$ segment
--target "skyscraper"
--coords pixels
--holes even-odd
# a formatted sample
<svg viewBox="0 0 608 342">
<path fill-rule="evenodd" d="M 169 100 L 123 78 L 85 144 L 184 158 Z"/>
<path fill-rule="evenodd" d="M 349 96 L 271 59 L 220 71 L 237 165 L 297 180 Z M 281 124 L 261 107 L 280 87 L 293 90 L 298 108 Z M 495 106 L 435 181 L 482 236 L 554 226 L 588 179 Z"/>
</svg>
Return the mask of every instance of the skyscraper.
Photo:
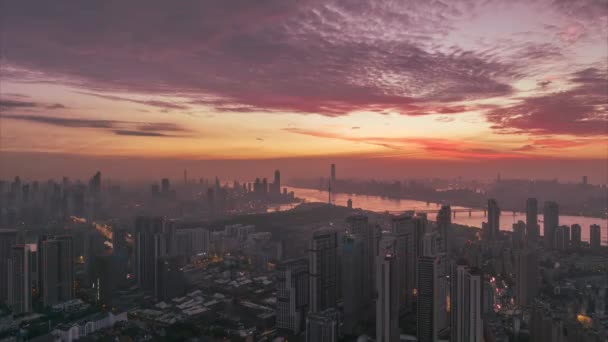
<svg viewBox="0 0 608 342">
<path fill-rule="evenodd" d="M 375 280 L 374 275 L 376 252 L 377 246 L 375 232 L 375 227 L 370 224 L 366 215 L 354 215 L 347 217 L 346 221 L 348 226 L 348 231 L 363 242 L 363 256 L 360 266 L 362 274 L 362 298 L 364 307 L 370 307 L 375 293 Z"/>
<path fill-rule="evenodd" d="M 39 268 L 44 270 L 42 278 L 42 295 L 44 306 L 52 306 L 72 299 L 74 294 L 74 264 L 73 241 L 71 236 L 64 235 L 54 237 L 54 238 L 42 241 L 41 259 L 42 263 Z"/>
<path fill-rule="evenodd" d="M 93 194 L 99 194 L 101 191 L 101 174 L 99 171 L 90 179 L 89 184 L 89 191 Z"/>
<path fill-rule="evenodd" d="M 122 270 L 117 270 L 125 260 L 117 255 L 97 255 L 93 257 L 92 264 L 92 281 L 95 291 L 95 300 L 100 304 L 104 304 L 111 307 L 115 302 L 114 292 L 118 287 L 122 277 Z"/>
<path fill-rule="evenodd" d="M 581 226 L 577 224 L 573 224 L 572 226 L 571 224 L 571 242 L 572 248 L 577 249 L 581 248 L 581 237 L 582 233 Z"/>
<path fill-rule="evenodd" d="M 601 230 L 600 226 L 596 224 L 592 224 L 590 227 L 590 242 L 591 250 L 594 251 L 600 251 L 601 247 Z"/>
<path fill-rule="evenodd" d="M 32 296 L 30 274 L 30 245 L 18 245 L 13 247 L 12 247 L 8 270 L 8 303 L 15 314 L 20 314 L 30 312 L 32 309 Z"/>
<path fill-rule="evenodd" d="M 516 303 L 521 306 L 526 306 L 531 305 L 538 292 L 538 283 L 537 279 L 538 269 L 538 257 L 535 251 L 529 248 L 516 252 L 515 258 L 516 294 Z"/>
<path fill-rule="evenodd" d="M 293 259 L 282 262 L 278 267 L 279 273 L 277 284 L 277 291 L 276 322 L 277 328 L 291 331 L 295 334 L 299 334 L 305 327 L 305 322 L 308 305 L 308 288 L 309 284 L 308 261 L 304 259 Z"/>
<path fill-rule="evenodd" d="M 272 191 L 274 195 L 280 195 L 281 189 L 281 177 L 280 170 L 276 169 L 274 173 L 273 190 L 274 191 Z"/>
<path fill-rule="evenodd" d="M 538 223 L 538 203 L 536 198 L 528 198 L 526 202 L 526 240 L 528 244 L 534 244 L 538 242 L 540 235 Z"/>
<path fill-rule="evenodd" d="M 556 227 L 555 231 L 555 235 L 554 239 L 555 243 L 555 248 L 559 250 L 565 250 L 569 248 L 570 244 L 570 227 L 566 225 L 562 225 L 564 226 L 560 226 Z"/>
<path fill-rule="evenodd" d="M 309 256 L 309 275 L 310 279 L 309 292 L 309 311 L 314 313 L 322 311 L 326 309 L 335 307 L 337 303 L 338 282 L 337 253 L 337 232 L 328 230 L 320 230 L 313 233 L 308 252 Z"/>
<path fill-rule="evenodd" d="M 158 258 L 156 266 L 156 278 L 154 290 L 154 296 L 157 301 L 166 301 L 179 296 L 183 295 L 186 287 L 183 274 L 180 270 L 181 263 L 180 262 L 179 257 L 166 255 Z"/>
<path fill-rule="evenodd" d="M 448 266 L 447 257 L 443 251 L 441 236 L 438 231 L 433 231 L 425 234 L 423 238 L 423 245 L 422 256 L 429 257 L 433 257 L 436 259 L 435 280 L 434 287 L 435 306 L 434 317 L 436 330 L 439 332 L 447 328 L 449 324 L 448 320 L 447 303 L 449 296 L 449 292 L 448 277 L 450 270 Z"/>
<path fill-rule="evenodd" d="M 438 271 L 441 266 L 439 257 L 423 256 L 418 259 L 418 284 L 417 321 L 417 337 L 419 342 L 437 342 L 439 329 L 438 324 L 439 301 L 441 300 L 438 295 Z"/>
<path fill-rule="evenodd" d="M 2 277 L 0 281 L 0 303 L 6 303 L 8 299 L 8 283 L 4 275 L 8 275 L 8 263 L 11 256 L 12 248 L 17 242 L 17 231 L 10 229 L 0 229 L 0 274 Z"/>
<path fill-rule="evenodd" d="M 437 228 L 442 238 L 443 247 L 442 248 L 444 253 L 450 255 L 450 247 L 451 223 L 451 207 L 448 205 L 443 205 L 439 211 L 436 220 L 437 224 Z"/>
<path fill-rule="evenodd" d="M 526 230 L 527 226 L 524 222 L 520 220 L 512 225 L 512 235 L 511 233 L 512 241 L 512 247 L 515 249 L 519 249 L 523 248 L 526 244 Z"/>
<path fill-rule="evenodd" d="M 487 208 L 488 222 L 483 224 L 483 230 L 484 240 L 489 241 L 495 241 L 498 237 L 500 229 L 500 214 L 501 212 L 496 200 L 494 199 L 489 199 Z"/>
<path fill-rule="evenodd" d="M 141 216 L 136 218 L 135 225 L 135 264 L 134 268 L 138 285 L 142 290 L 154 293 L 159 281 L 157 273 L 159 258 L 173 254 L 175 241 L 172 224 L 161 217 L 145 217 Z"/>
<path fill-rule="evenodd" d="M 355 328 L 358 322 L 364 319 L 365 305 L 363 289 L 363 284 L 366 279 L 363 272 L 364 247 L 364 240 L 357 235 L 347 233 L 343 238 L 341 261 L 341 266 L 342 275 L 341 280 L 344 317 L 344 324 L 343 329 L 346 334 L 355 334 Z"/>
<path fill-rule="evenodd" d="M 543 214 L 543 231 L 545 246 L 548 249 L 555 249 L 555 230 L 559 225 L 559 208 L 557 203 L 549 201 L 544 203 Z"/>
<path fill-rule="evenodd" d="M 168 178 L 163 178 L 161 181 L 161 192 L 164 196 L 168 196 L 169 195 L 170 187 L 170 182 Z"/>
<path fill-rule="evenodd" d="M 454 265 L 452 276 L 451 319 L 452 321 L 450 342 L 483 342 L 483 324 L 482 317 L 483 311 L 482 304 L 483 274 L 477 269 L 472 269 L 463 264 Z"/>
<path fill-rule="evenodd" d="M 332 184 L 335 183 L 336 179 L 336 166 L 335 164 L 331 164 L 331 180 Z"/>
<path fill-rule="evenodd" d="M 381 249 L 377 257 L 376 276 L 376 291 L 377 295 L 376 306 L 376 342 L 390 342 L 399 341 L 399 300 L 400 296 L 399 281 L 399 265 L 395 253 L 395 239 L 391 237 L 385 237 L 381 243 Z M 387 242 L 385 238 L 392 240 Z"/>
<path fill-rule="evenodd" d="M 416 261 L 419 255 L 419 239 L 422 239 L 418 235 L 416 223 L 411 215 L 407 214 L 403 214 L 392 219 L 392 233 L 396 241 L 395 252 L 396 261 L 398 265 L 399 291 L 398 301 L 401 309 L 406 309 L 410 307 L 414 299 L 414 292 L 416 288 Z"/>
</svg>

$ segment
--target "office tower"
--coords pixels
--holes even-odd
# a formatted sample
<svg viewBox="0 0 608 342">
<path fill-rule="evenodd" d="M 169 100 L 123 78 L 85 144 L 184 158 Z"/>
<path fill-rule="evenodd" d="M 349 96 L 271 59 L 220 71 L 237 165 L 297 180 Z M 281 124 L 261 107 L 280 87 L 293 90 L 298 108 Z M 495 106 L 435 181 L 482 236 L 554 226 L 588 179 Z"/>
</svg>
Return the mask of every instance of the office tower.
<svg viewBox="0 0 608 342">
<path fill-rule="evenodd" d="M 342 267 L 341 266 L 342 275 L 341 279 L 344 319 L 344 324 L 343 329 L 345 333 L 351 335 L 355 334 L 355 328 L 359 321 L 365 318 L 361 315 L 366 312 L 363 288 L 364 283 L 370 275 L 365 273 L 362 267 L 365 255 L 364 250 L 364 241 L 360 236 L 348 233 L 343 236 L 341 261 Z"/>
<path fill-rule="evenodd" d="M 336 179 L 336 168 L 335 164 L 331 164 L 331 182 L 334 183 L 335 183 Z"/>
<path fill-rule="evenodd" d="M 42 279 L 42 295 L 44 306 L 52 306 L 72 299 L 74 294 L 74 264 L 73 241 L 71 236 L 63 235 L 65 236 L 58 236 L 41 242 L 41 262 L 40 269 L 43 270 Z"/>
<path fill-rule="evenodd" d="M 451 222 L 451 207 L 448 205 L 443 205 L 439 211 L 436 220 L 437 224 L 437 228 L 441 236 L 443 244 L 442 248 L 443 252 L 449 255 L 450 253 L 450 248 Z"/>
<path fill-rule="evenodd" d="M 439 329 L 438 324 L 439 301 L 442 301 L 438 294 L 438 282 L 439 278 L 438 271 L 441 266 L 439 257 L 423 256 L 418 259 L 418 282 L 417 291 L 418 295 L 417 308 L 417 337 L 419 342 L 437 342 Z"/>
<path fill-rule="evenodd" d="M 278 268 L 279 273 L 277 283 L 277 289 L 276 324 L 277 328 L 291 331 L 295 334 L 299 334 L 305 328 L 306 316 L 308 305 L 308 290 L 309 282 L 308 261 L 305 259 L 294 259 L 288 260 L 281 263 Z"/>
<path fill-rule="evenodd" d="M 581 237 L 582 233 L 581 226 L 577 224 L 573 224 L 572 226 L 571 224 L 571 242 L 572 248 L 577 249 L 581 248 Z"/>
<path fill-rule="evenodd" d="M 10 258 L 8 264 L 8 272 L 7 276 L 8 280 L 8 304 L 12 309 L 14 314 L 21 314 L 31 312 L 32 308 L 32 296 L 30 274 L 30 259 L 31 255 L 30 250 L 30 245 L 18 245 L 13 247 L 12 246 Z"/>
<path fill-rule="evenodd" d="M 535 251 L 529 248 L 516 252 L 515 257 L 516 297 L 515 299 L 517 304 L 521 306 L 528 306 L 532 303 L 538 292 L 538 283 L 537 279 L 538 265 L 538 257 Z"/>
<path fill-rule="evenodd" d="M 0 275 L 2 275 L 0 282 L 0 303 L 6 303 L 8 299 L 8 284 L 4 275 L 8 274 L 8 260 L 10 259 L 12 248 L 17 242 L 17 231 L 10 229 L 0 229 Z"/>
<path fill-rule="evenodd" d="M 548 249 L 555 249 L 555 230 L 559 225 L 559 208 L 557 203 L 549 201 L 544 203 L 543 214 L 543 231 L 545 247 Z"/>
<path fill-rule="evenodd" d="M 600 226 L 596 224 L 592 224 L 590 227 L 590 246 L 592 251 L 600 251 L 601 247 L 601 230 Z"/>
<path fill-rule="evenodd" d="M 172 223 L 166 221 L 161 217 L 145 217 L 141 216 L 136 218 L 135 225 L 135 244 L 134 248 L 135 260 L 135 274 L 138 285 L 142 290 L 153 292 L 158 285 L 157 265 L 159 259 L 164 256 L 171 255 L 174 250 L 174 235 Z"/>
<path fill-rule="evenodd" d="M 349 198 L 347 201 L 347 208 L 351 209 L 353 208 L 353 204 L 352 199 Z"/>
<path fill-rule="evenodd" d="M 489 241 L 495 241 L 498 237 L 500 229 L 500 215 L 501 211 L 495 199 L 489 199 L 487 208 L 488 222 L 482 225 L 483 228 L 484 240 Z"/>
<path fill-rule="evenodd" d="M 538 223 L 538 203 L 536 198 L 528 198 L 526 202 L 526 239 L 528 244 L 533 244 L 538 242 L 540 235 Z"/>
<path fill-rule="evenodd" d="M 306 342 L 337 342 L 340 335 L 340 321 L 339 312 L 334 308 L 330 308 L 320 312 L 313 312 L 309 313 L 306 322 Z"/>
<path fill-rule="evenodd" d="M 363 307 L 370 307 L 372 303 L 375 293 L 375 280 L 374 276 L 375 262 L 375 258 L 377 254 L 377 246 L 375 232 L 375 227 L 369 224 L 367 215 L 353 215 L 346 218 L 349 233 L 355 236 L 363 242 L 363 256 L 361 265 L 360 265 L 363 277 L 362 290 Z"/>
<path fill-rule="evenodd" d="M 399 274 L 399 265 L 395 254 L 396 242 L 395 238 L 385 237 L 381 242 L 381 249 L 377 257 L 376 276 L 376 291 L 377 295 L 376 304 L 376 342 L 388 342 L 399 341 L 399 311 L 400 307 L 399 303 L 400 295 L 399 283 L 400 279 Z M 385 238 L 391 239 L 388 242 Z"/>
<path fill-rule="evenodd" d="M 167 301 L 173 298 L 183 295 L 186 287 L 184 277 L 182 272 L 180 269 L 181 266 L 179 257 L 166 255 L 158 258 L 156 266 L 156 275 L 157 279 L 155 283 L 154 292 L 154 298 L 158 301 Z"/>
<path fill-rule="evenodd" d="M 582 179 L 582 185 L 586 185 L 584 186 L 588 185 L 588 176 L 583 176 Z"/>
<path fill-rule="evenodd" d="M 184 185 L 187 185 L 188 184 L 187 169 L 184 169 L 183 174 L 184 181 Z"/>
<path fill-rule="evenodd" d="M 335 307 L 337 303 L 338 282 L 337 255 L 337 232 L 328 230 L 321 230 L 313 233 L 308 252 L 309 256 L 309 275 L 310 279 L 309 292 L 309 311 L 314 313 L 322 311 L 326 309 Z"/>
<path fill-rule="evenodd" d="M 161 181 L 161 192 L 164 196 L 168 196 L 169 195 L 170 187 L 170 182 L 168 178 L 163 178 Z"/>
<path fill-rule="evenodd" d="M 565 250 L 569 248 L 570 242 L 570 228 L 571 227 L 563 225 L 565 226 L 560 226 L 556 227 L 554 235 L 555 249 L 561 250 Z"/>
<path fill-rule="evenodd" d="M 523 248 L 526 244 L 526 230 L 527 226 L 526 225 L 523 221 L 519 220 L 518 222 L 513 224 L 512 227 L 512 245 L 513 249 L 519 249 Z"/>
<path fill-rule="evenodd" d="M 462 264 L 455 265 L 452 274 L 451 321 L 451 342 L 483 342 L 483 323 L 482 319 L 483 309 L 482 304 L 483 280 L 483 276 L 479 269 L 471 268 L 461 263 Z"/>
</svg>

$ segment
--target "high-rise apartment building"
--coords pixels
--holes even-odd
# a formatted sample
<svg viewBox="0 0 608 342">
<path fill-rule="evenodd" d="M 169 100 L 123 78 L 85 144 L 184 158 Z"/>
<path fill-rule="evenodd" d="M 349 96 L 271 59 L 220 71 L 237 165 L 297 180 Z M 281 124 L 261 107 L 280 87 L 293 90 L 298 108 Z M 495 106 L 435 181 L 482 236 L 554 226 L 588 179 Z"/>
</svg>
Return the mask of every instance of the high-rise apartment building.
<svg viewBox="0 0 608 342">
<path fill-rule="evenodd" d="M 74 264 L 73 241 L 71 236 L 63 235 L 42 241 L 41 246 L 41 262 L 40 269 L 43 270 L 42 277 L 42 295 L 44 306 L 52 306 L 72 299 L 74 294 Z"/>
<path fill-rule="evenodd" d="M 369 275 L 364 274 L 363 266 L 364 256 L 364 241 L 357 235 L 347 233 L 342 238 L 341 269 L 342 275 L 341 280 L 344 320 L 343 331 L 347 334 L 354 334 L 356 325 L 365 318 L 364 314 L 366 311 L 363 288 L 364 283 Z"/>
<path fill-rule="evenodd" d="M 483 275 L 478 269 L 470 268 L 466 265 L 462 264 L 454 265 L 452 276 L 451 316 L 451 336 L 450 341 L 457 342 L 483 342 L 483 322 L 482 318 L 483 312 L 482 302 L 483 294 Z"/>
<path fill-rule="evenodd" d="M 14 314 L 21 314 L 29 312 L 32 310 L 32 295 L 30 275 L 31 275 L 30 262 L 31 253 L 30 251 L 31 245 L 18 245 L 12 247 L 10 258 L 8 264 L 8 272 L 7 276 L 8 282 L 8 304 L 12 309 Z"/>
<path fill-rule="evenodd" d="M 528 247 L 523 250 L 516 252 L 515 258 L 516 296 L 515 300 L 518 305 L 523 306 L 528 306 L 532 303 L 538 292 L 538 282 L 537 278 L 538 274 L 538 257 L 536 252 Z"/>
<path fill-rule="evenodd" d="M 549 201 L 544 203 L 543 214 L 543 226 L 544 244 L 547 249 L 555 249 L 555 231 L 559 224 L 559 208 L 557 203 Z"/>
<path fill-rule="evenodd" d="M 338 289 L 337 290 L 338 282 L 337 247 L 337 232 L 328 230 L 321 230 L 313 233 L 308 252 L 309 258 L 309 277 L 310 281 L 309 290 L 309 311 L 313 313 L 336 307 L 337 303 Z"/>
<path fill-rule="evenodd" d="M 590 227 L 590 242 L 591 250 L 596 251 L 600 251 L 601 249 L 601 230 L 600 226 L 596 224 L 592 224 Z"/>
<path fill-rule="evenodd" d="M 309 294 L 308 290 L 309 282 L 308 261 L 305 259 L 293 259 L 284 261 L 278 267 L 279 272 L 277 284 L 277 291 L 276 322 L 277 328 L 291 331 L 295 334 L 299 334 L 305 327 L 306 314 L 308 309 L 308 298 Z"/>
<path fill-rule="evenodd" d="M 390 241 L 384 239 L 381 243 L 381 249 L 377 257 L 376 276 L 376 291 L 377 295 L 376 304 L 376 342 L 388 342 L 399 341 L 399 308 L 400 289 L 399 264 L 395 253 L 396 247 L 396 240 L 392 237 L 387 237 Z"/>
<path fill-rule="evenodd" d="M 538 202 L 536 198 L 528 198 L 526 202 L 526 240 L 528 244 L 537 244 L 540 237 L 538 222 Z"/>
<path fill-rule="evenodd" d="M 8 299 L 8 282 L 4 276 L 8 274 L 8 266 L 9 260 L 11 256 L 12 251 L 12 247 L 17 244 L 17 231 L 12 229 L 0 229 L 0 275 L 3 275 L 0 279 L 0 303 L 6 303 Z"/>
</svg>

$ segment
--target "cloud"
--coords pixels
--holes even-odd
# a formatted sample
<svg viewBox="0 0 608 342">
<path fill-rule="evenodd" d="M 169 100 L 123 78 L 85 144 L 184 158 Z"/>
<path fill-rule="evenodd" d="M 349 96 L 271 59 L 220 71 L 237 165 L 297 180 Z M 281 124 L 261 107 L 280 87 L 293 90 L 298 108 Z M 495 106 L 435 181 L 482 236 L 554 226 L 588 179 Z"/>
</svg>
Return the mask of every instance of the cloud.
<svg viewBox="0 0 608 342">
<path fill-rule="evenodd" d="M 432 138 L 410 137 L 356 137 L 326 132 L 289 127 L 282 130 L 292 133 L 320 138 L 334 139 L 368 144 L 386 148 L 399 155 L 417 155 L 427 158 L 466 159 L 491 159 L 514 158 L 529 158 L 530 156 L 515 150 L 504 150 L 489 148 L 484 143 L 466 142 L 457 140 Z"/>
<path fill-rule="evenodd" d="M 8 110 L 21 109 L 35 109 L 39 108 L 44 109 L 63 109 L 68 108 L 62 104 L 56 103 L 52 104 L 40 103 L 32 101 L 28 101 L 16 100 L 12 99 L 0 98 L 0 109 Z M 24 98 L 18 96 L 12 95 L 13 97 Z"/>
<path fill-rule="evenodd" d="M 160 108 L 164 110 L 187 110 L 191 108 L 186 105 L 177 103 L 159 100 L 140 100 L 124 97 L 112 95 L 96 94 L 97 93 L 83 92 L 79 91 L 78 93 L 85 95 L 101 98 L 108 100 L 135 103 Z"/>
<path fill-rule="evenodd" d="M 537 134 L 545 135 L 550 134 L 560 134 L 585 136 L 604 135 L 608 133 L 608 83 L 608 76 L 605 70 L 594 68 L 588 68 L 573 73 L 569 80 L 571 88 L 565 91 L 555 92 L 545 95 L 525 98 L 515 105 L 494 110 L 487 114 L 487 119 L 494 128 L 504 133 Z"/>
<path fill-rule="evenodd" d="M 122 130 L 114 130 L 113 132 L 118 135 L 134 136 L 145 137 L 165 137 L 172 136 L 163 133 L 155 132 L 140 131 Z"/>
<path fill-rule="evenodd" d="M 269 0 L 262 3 L 243 1 L 189 1 L 177 6 L 162 1 L 85 3 L 55 1 L 50 4 L 25 0 L 4 6 L 4 63 L 12 69 L 11 74 L 64 83 L 84 89 L 90 95 L 118 101 L 127 101 L 169 110 L 185 110 L 188 104 L 154 100 L 140 100 L 101 94 L 127 92 L 151 96 L 178 96 L 221 111 L 238 112 L 270 111 L 341 116 L 355 111 L 394 112 L 409 115 L 420 115 L 418 105 L 430 102 L 447 102 L 481 99 L 512 94 L 513 88 L 506 82 L 519 74 L 516 64 L 490 55 L 462 49 L 440 49 L 429 46 L 450 34 L 453 22 L 465 18 L 469 5 L 465 2 L 412 2 L 405 7 L 394 1 L 317 1 Z"/>
<path fill-rule="evenodd" d="M 98 129 L 110 132 L 119 135 L 124 135 L 148 137 L 182 137 L 189 136 L 190 130 L 172 123 L 146 123 L 126 121 L 89 119 L 75 118 L 55 117 L 36 115 L 7 114 L 2 116 L 2 119 L 16 120 L 69 128 L 83 128 Z"/>
<path fill-rule="evenodd" d="M 540 80 L 542 81 L 537 81 L 537 85 L 541 88 L 546 88 L 553 82 L 550 80 Z"/>
<path fill-rule="evenodd" d="M 435 120 L 439 122 L 453 122 L 455 119 L 453 117 L 447 116 L 439 116 L 441 117 L 437 117 Z"/>
<path fill-rule="evenodd" d="M 32 122 L 56 126 L 78 128 L 112 128 L 122 123 L 121 121 L 88 119 L 70 118 L 54 117 L 34 115 L 16 115 L 9 114 L 1 116 L 4 119 L 8 119 Z"/>
</svg>

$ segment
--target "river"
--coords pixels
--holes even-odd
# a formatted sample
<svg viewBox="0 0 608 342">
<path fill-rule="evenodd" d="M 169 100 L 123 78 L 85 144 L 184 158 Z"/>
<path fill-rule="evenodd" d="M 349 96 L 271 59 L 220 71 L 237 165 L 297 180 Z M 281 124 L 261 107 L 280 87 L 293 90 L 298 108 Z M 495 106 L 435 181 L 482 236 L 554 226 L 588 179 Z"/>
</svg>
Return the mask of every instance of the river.
<svg viewBox="0 0 608 342">
<path fill-rule="evenodd" d="M 438 210 L 441 204 L 436 203 L 407 199 L 394 199 L 385 197 L 340 193 L 333 194 L 335 204 L 345 206 L 349 198 L 353 200 L 353 208 L 360 208 L 366 210 L 378 212 L 396 212 L 410 210 Z M 589 237 L 590 225 L 597 224 L 601 226 L 601 234 L 602 244 L 608 245 L 608 219 L 579 216 L 560 215 L 559 220 L 560 225 L 568 225 L 577 224 L 581 225 L 582 237 L 583 241 L 589 241 Z M 287 187 L 287 191 L 293 191 L 296 197 L 300 198 L 308 202 L 328 202 L 328 192 L 314 189 Z M 483 222 L 487 220 L 484 212 L 474 211 L 469 216 L 469 212 L 459 212 L 452 219 L 454 223 L 480 228 Z M 525 213 L 508 211 L 504 211 L 501 215 L 500 220 L 500 226 L 501 230 L 511 231 L 513 223 L 515 223 L 519 220 L 526 221 Z M 275 210 L 285 210 L 290 209 L 293 205 L 276 207 Z M 456 206 L 452 206 L 452 209 L 469 209 L 468 207 Z M 430 212 L 429 219 L 434 220 L 436 214 Z M 542 214 L 539 214 L 539 220 L 542 220 Z M 543 229 L 540 223 L 541 235 Z"/>
</svg>

